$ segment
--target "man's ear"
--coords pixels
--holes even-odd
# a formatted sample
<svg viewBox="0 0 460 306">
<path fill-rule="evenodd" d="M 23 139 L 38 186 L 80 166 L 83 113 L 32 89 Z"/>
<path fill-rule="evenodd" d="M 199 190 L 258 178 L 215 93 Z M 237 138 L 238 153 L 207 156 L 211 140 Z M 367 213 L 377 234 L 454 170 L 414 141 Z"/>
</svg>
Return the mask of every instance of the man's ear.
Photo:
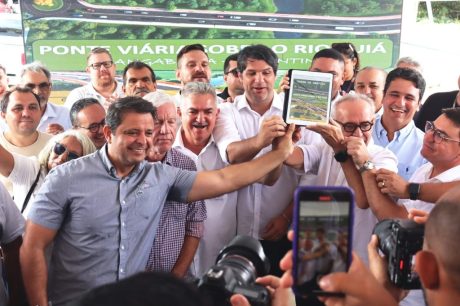
<svg viewBox="0 0 460 306">
<path fill-rule="evenodd" d="M 2 112 L 0 112 L 1 118 L 5 119 L 6 113 Z"/>
<path fill-rule="evenodd" d="M 111 128 L 107 125 L 106 124 L 103 128 L 103 133 L 106 139 L 107 143 L 111 143 L 112 141 L 112 137 L 113 137 Z"/>
<path fill-rule="evenodd" d="M 180 74 L 180 69 L 176 69 L 176 74 L 175 72 L 176 78 L 177 80 L 181 81 Z"/>
<path fill-rule="evenodd" d="M 417 253 L 416 256 L 415 268 L 420 278 L 422 285 L 426 288 L 432 290 L 439 288 L 440 282 L 439 268 L 438 266 L 439 264 L 434 254 L 428 251 L 422 250 Z"/>
</svg>

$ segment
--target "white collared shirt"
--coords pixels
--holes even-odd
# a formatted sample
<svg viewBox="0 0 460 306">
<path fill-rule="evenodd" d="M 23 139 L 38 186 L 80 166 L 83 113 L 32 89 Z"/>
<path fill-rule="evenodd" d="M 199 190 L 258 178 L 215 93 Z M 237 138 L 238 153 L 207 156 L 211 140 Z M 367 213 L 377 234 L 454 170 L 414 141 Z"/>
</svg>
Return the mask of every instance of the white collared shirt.
<svg viewBox="0 0 460 306">
<path fill-rule="evenodd" d="M 66 130 L 72 128 L 70 118 L 69 111 L 66 107 L 58 105 L 48 102 L 44 113 L 41 118 L 40 122 L 37 128 L 40 132 L 45 132 L 49 124 L 56 123 L 60 125 Z"/>
<path fill-rule="evenodd" d="M 237 217 L 238 222 L 237 229 L 237 234 L 249 235 L 255 238 L 260 238 L 263 234 L 263 230 L 270 220 L 281 214 L 293 198 L 293 193 L 299 182 L 299 176 L 291 167 L 283 166 L 281 176 L 273 186 L 267 186 L 262 184 L 256 183 L 241 189 L 238 192 Z M 224 103 L 219 106 L 221 110 L 213 134 L 219 150 L 222 159 L 227 161 L 226 151 L 227 147 L 230 143 L 246 139 L 255 136 L 259 131 L 261 124 L 265 119 L 274 115 L 282 116 L 283 102 L 275 92 L 272 103 L 269 109 L 262 115 L 252 110 L 246 99 L 245 95 L 236 96 L 234 103 Z M 271 151 L 271 145 L 262 149 L 256 156 L 260 156 Z"/>
<path fill-rule="evenodd" d="M 64 106 L 70 110 L 73 104 L 78 100 L 84 98 L 96 98 L 103 106 L 107 102 L 105 97 L 103 97 L 100 93 L 96 91 L 91 82 L 83 86 L 79 87 L 72 90 L 67 97 L 66 102 L 65 100 Z M 112 95 L 115 95 L 117 97 L 125 97 L 122 89 L 122 85 L 117 82 L 117 85 Z"/>
<path fill-rule="evenodd" d="M 236 214 L 237 198 L 238 192 L 234 191 L 214 198 L 205 200 L 207 214 L 207 218 L 204 222 L 204 232 L 190 269 L 193 275 L 200 278 L 215 262 L 220 250 L 236 236 Z M 177 134 L 173 147 L 185 154 L 194 160 L 198 171 L 218 170 L 227 166 L 220 156 L 212 135 L 205 147 L 201 151 L 198 155 L 185 147 L 180 129 Z"/>
<path fill-rule="evenodd" d="M 312 184 L 320 186 L 348 186 L 347 180 L 340 164 L 335 159 L 333 150 L 323 139 L 322 143 L 310 145 L 299 145 L 303 152 L 304 156 L 304 172 L 313 176 L 308 176 L 308 184 Z M 354 210 L 353 243 L 353 248 L 366 263 L 367 261 L 367 245 L 370 240 L 374 226 L 377 222 L 377 219 L 370 208 L 366 209 L 360 209 L 355 205 Z M 397 161 L 396 157 L 390 150 L 374 145 L 371 139 L 367 147 L 371 160 L 377 169 L 384 168 L 397 173 Z"/>
<path fill-rule="evenodd" d="M 414 172 L 409 181 L 416 183 L 440 183 L 451 182 L 456 180 L 460 180 L 460 164 L 443 172 L 434 177 L 430 178 L 430 176 L 433 170 L 433 165 L 429 162 L 419 167 L 419 168 Z M 434 207 L 434 203 L 426 202 L 421 200 L 399 199 L 398 203 L 403 205 L 408 211 L 412 208 L 423 210 L 429 213 Z"/>
</svg>

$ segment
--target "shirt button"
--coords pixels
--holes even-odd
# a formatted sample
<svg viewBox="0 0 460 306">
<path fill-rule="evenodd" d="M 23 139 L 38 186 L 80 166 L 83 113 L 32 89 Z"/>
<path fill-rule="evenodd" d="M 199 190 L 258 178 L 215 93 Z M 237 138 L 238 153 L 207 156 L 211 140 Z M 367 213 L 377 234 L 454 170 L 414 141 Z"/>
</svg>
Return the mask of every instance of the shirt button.
<svg viewBox="0 0 460 306">
<path fill-rule="evenodd" d="M 126 201 L 124 200 L 123 199 L 122 204 L 126 204 Z"/>
<path fill-rule="evenodd" d="M 125 227 L 126 226 L 125 222 L 122 222 L 122 227 Z"/>
<path fill-rule="evenodd" d="M 120 273 L 124 273 L 124 269 L 122 268 L 120 268 Z"/>
<path fill-rule="evenodd" d="M 121 250 L 124 250 L 125 248 L 125 246 L 123 245 L 121 245 Z"/>
</svg>

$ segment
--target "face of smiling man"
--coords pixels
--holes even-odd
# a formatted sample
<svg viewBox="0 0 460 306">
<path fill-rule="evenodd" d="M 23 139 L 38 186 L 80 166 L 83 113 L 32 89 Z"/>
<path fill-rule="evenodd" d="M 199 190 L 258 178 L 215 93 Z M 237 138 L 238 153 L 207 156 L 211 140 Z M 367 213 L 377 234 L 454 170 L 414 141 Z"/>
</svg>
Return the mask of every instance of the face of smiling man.
<svg viewBox="0 0 460 306">
<path fill-rule="evenodd" d="M 416 88 L 414 82 L 400 78 L 395 78 L 390 84 L 386 92 L 382 101 L 384 112 L 382 116 L 382 122 L 386 130 L 392 132 L 397 131 L 405 127 L 412 121 L 416 111 L 417 111 L 419 104 L 420 90 Z"/>
</svg>

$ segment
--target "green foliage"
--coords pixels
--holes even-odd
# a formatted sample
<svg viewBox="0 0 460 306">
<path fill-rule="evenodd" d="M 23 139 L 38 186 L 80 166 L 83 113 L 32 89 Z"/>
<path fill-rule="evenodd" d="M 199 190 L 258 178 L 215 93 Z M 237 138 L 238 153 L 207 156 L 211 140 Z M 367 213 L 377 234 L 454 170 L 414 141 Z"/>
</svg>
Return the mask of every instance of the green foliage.
<svg viewBox="0 0 460 306">
<path fill-rule="evenodd" d="M 460 23 L 460 1 L 442 1 L 436 2 L 431 2 L 433 17 L 435 23 Z M 423 0 L 419 3 L 417 21 L 422 21 L 420 20 L 428 19 L 428 14 L 426 4 Z"/>
<path fill-rule="evenodd" d="M 364 0 L 360 1 L 354 0 L 330 0 L 326 1 L 322 0 L 305 0 L 305 14 L 320 15 L 343 16 L 374 16 L 392 14 L 400 14 L 401 11 L 402 1 L 398 0 Z"/>
</svg>

